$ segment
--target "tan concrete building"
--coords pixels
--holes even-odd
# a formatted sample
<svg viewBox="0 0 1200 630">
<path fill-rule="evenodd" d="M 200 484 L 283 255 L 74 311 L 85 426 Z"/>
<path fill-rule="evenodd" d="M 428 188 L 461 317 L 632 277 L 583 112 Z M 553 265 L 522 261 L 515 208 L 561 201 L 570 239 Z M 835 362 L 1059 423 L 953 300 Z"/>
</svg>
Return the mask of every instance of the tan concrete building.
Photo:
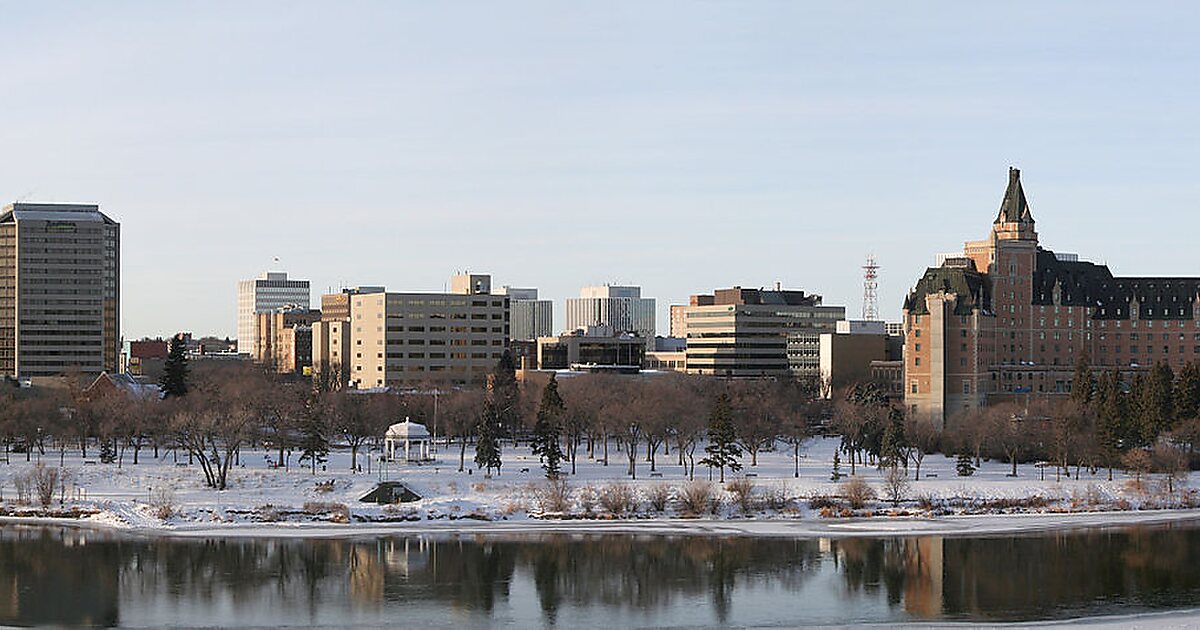
<svg viewBox="0 0 1200 630">
<path fill-rule="evenodd" d="M 268 366 L 276 372 L 300 374 L 307 373 L 312 365 L 312 324 L 320 320 L 321 311 L 300 307 L 283 307 L 271 312 L 256 313 L 254 349 L 251 356 L 254 361 Z"/>
<path fill-rule="evenodd" d="M 351 295 L 350 346 L 346 353 L 350 369 L 347 380 L 351 387 L 362 388 L 409 385 L 422 382 L 451 383 L 483 382 L 504 352 L 509 340 L 509 306 L 507 297 L 484 294 L 403 293 L 381 292 Z"/>
<path fill-rule="evenodd" d="M 712 295 L 694 295 L 685 313 L 687 373 L 734 377 L 790 376 L 816 381 L 820 378 L 820 333 L 833 331 L 837 321 L 844 319 L 846 308 L 839 306 L 824 306 L 819 295 L 807 295 L 802 291 L 733 288 L 716 290 Z"/>
<path fill-rule="evenodd" d="M 0 374 L 15 377 L 54 377 L 76 368 L 86 374 L 117 373 L 120 361 L 120 225 L 99 210 L 97 205 L 17 203 L 0 208 Z"/>
<path fill-rule="evenodd" d="M 351 296 L 370 293 L 385 293 L 385 288 L 381 286 L 362 286 L 345 288 L 336 293 L 325 294 L 321 295 L 321 320 L 312 323 L 312 376 L 321 389 L 340 389 L 348 385 L 351 369 L 349 362 L 351 307 Z"/>
</svg>

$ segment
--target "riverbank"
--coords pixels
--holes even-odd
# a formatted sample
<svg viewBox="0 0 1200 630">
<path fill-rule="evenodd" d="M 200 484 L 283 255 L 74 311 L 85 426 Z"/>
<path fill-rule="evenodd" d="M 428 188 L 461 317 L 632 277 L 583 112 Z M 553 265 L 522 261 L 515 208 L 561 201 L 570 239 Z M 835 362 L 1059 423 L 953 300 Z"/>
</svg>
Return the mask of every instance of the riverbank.
<svg viewBox="0 0 1200 630">
<path fill-rule="evenodd" d="M 33 470 L 37 461 L 0 464 L 0 522 L 67 524 L 170 535 L 289 536 L 354 536 L 399 533 L 619 532 L 624 533 L 823 537 L 998 534 L 1034 530 L 1150 524 L 1200 518 L 1200 501 L 1188 478 L 1168 480 L 1154 476 L 1130 477 L 1118 471 L 1109 482 L 1106 470 L 1060 478 L 1051 470 L 1021 465 L 1015 478 L 1008 463 L 985 461 L 972 476 L 957 476 L 954 459 L 938 455 L 926 457 L 918 480 L 914 466 L 896 502 L 890 501 L 887 478 L 877 469 L 858 466 L 856 471 L 874 496 L 855 506 L 842 483 L 829 480 L 837 439 L 816 439 L 807 446 L 798 466 L 786 451 L 760 453 L 758 463 L 726 478 L 739 483 L 707 482 L 708 469 L 698 468 L 695 475 L 706 496 L 687 497 L 693 485 L 674 456 L 660 456 L 653 471 L 639 460 L 637 480 L 627 476 L 627 462 L 580 461 L 558 491 L 549 487 L 535 458 L 525 449 L 506 448 L 503 474 L 488 479 L 466 466 L 460 473 L 455 452 L 423 466 L 371 463 L 371 473 L 351 471 L 349 453 L 337 450 L 319 470 L 270 467 L 272 453 L 248 452 L 230 473 L 228 489 L 220 492 L 203 487 L 199 468 L 166 451 L 156 459 L 143 452 L 140 464 L 98 464 L 67 455 L 56 468 L 65 477 L 45 511 L 34 496 L 18 502 L 17 479 Z M 386 505 L 360 502 L 382 480 L 400 480 L 421 496 L 415 502 Z M 47 453 L 41 463 L 48 467 L 60 461 Z"/>
</svg>

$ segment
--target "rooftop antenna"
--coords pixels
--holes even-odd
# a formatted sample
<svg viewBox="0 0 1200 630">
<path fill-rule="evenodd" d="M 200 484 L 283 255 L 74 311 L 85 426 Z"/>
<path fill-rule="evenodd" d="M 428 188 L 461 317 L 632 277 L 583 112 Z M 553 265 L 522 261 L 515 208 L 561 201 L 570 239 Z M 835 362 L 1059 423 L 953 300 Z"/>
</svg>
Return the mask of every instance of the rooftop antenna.
<svg viewBox="0 0 1200 630">
<path fill-rule="evenodd" d="M 874 254 L 867 255 L 866 262 L 863 267 L 864 289 L 862 308 L 862 318 L 867 321 L 878 321 L 878 301 L 877 297 L 878 281 L 878 272 L 881 267 L 877 264 Z"/>
</svg>

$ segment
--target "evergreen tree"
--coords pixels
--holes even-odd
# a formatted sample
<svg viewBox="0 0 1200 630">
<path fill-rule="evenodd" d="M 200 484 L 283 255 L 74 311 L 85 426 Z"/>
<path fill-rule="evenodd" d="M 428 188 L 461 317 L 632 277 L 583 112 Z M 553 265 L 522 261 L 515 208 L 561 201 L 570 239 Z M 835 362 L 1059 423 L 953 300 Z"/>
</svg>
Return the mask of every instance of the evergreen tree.
<svg viewBox="0 0 1200 630">
<path fill-rule="evenodd" d="M 1144 379 L 1138 392 L 1138 416 L 1137 423 L 1140 434 L 1139 445 L 1146 446 L 1153 444 L 1159 434 L 1171 429 L 1174 425 L 1176 401 L 1173 372 L 1166 362 L 1158 362 Z"/>
<path fill-rule="evenodd" d="M 497 426 L 497 439 L 508 433 L 514 432 L 520 424 L 520 415 L 519 386 L 516 379 L 515 364 L 510 351 L 505 350 L 494 368 L 489 380 L 489 396 L 492 401 L 493 410 Z"/>
<path fill-rule="evenodd" d="M 1117 465 L 1122 451 L 1127 447 L 1126 434 L 1128 430 L 1128 403 L 1121 387 L 1119 372 L 1115 370 L 1099 377 L 1096 395 L 1096 436 L 1100 456 L 1109 473 L 1109 480 L 1111 480 L 1113 467 Z"/>
<path fill-rule="evenodd" d="M 170 339 L 167 359 L 164 364 L 164 371 L 160 381 L 165 397 L 181 397 L 186 395 L 188 391 L 188 362 L 183 334 L 179 333 Z"/>
<path fill-rule="evenodd" d="M 1175 414 L 1177 420 L 1185 420 L 1200 417 L 1200 367 L 1189 361 L 1180 371 L 1175 390 L 1176 409 Z"/>
<path fill-rule="evenodd" d="M 560 474 L 560 465 L 564 458 L 560 442 L 565 406 L 559 394 L 556 378 L 552 373 L 549 381 L 543 390 L 542 400 L 537 411 L 537 418 L 534 430 L 534 439 L 531 452 L 539 456 L 548 479 L 557 479 Z"/>
<path fill-rule="evenodd" d="M 736 430 L 732 417 L 732 408 L 729 395 L 722 393 L 717 398 L 711 411 L 707 435 L 708 439 L 708 444 L 705 448 L 706 457 L 698 463 L 711 467 L 720 468 L 720 482 L 724 484 L 724 472 L 727 467 L 732 473 L 741 469 L 740 461 L 741 449 L 736 440 Z"/>
<path fill-rule="evenodd" d="M 965 452 L 962 452 L 957 455 L 956 469 L 958 476 L 972 476 L 976 469 L 972 461 L 971 455 Z"/>
<path fill-rule="evenodd" d="M 99 461 L 104 464 L 110 464 L 116 462 L 116 451 L 114 441 L 104 437 L 100 442 Z M 30 450 L 34 447 L 29 446 Z"/>
<path fill-rule="evenodd" d="M 830 480 L 833 481 L 839 481 L 842 476 L 840 469 L 840 453 L 836 450 L 834 455 L 832 472 Z"/>
<path fill-rule="evenodd" d="M 889 411 L 887 424 L 882 434 L 879 452 L 879 468 L 894 467 L 906 462 L 905 450 L 907 446 L 904 433 L 902 413 L 894 408 Z"/>
<path fill-rule="evenodd" d="M 477 437 L 474 461 L 477 467 L 486 470 L 486 475 L 490 476 L 493 469 L 499 473 L 501 461 L 499 414 L 491 397 L 485 399 L 484 408 L 480 416 L 476 430 Z"/>
<path fill-rule="evenodd" d="M 301 438 L 299 445 L 301 451 L 300 462 L 310 461 L 312 472 L 315 476 L 317 466 L 326 462 L 328 453 L 330 449 L 330 444 L 325 423 L 316 409 L 310 406 L 303 419 L 300 426 Z"/>
<path fill-rule="evenodd" d="M 1080 355 L 1076 363 L 1071 392 L 1071 399 L 1081 407 L 1085 407 L 1091 403 L 1096 385 L 1089 361 L 1088 356 L 1085 352 Z"/>
</svg>

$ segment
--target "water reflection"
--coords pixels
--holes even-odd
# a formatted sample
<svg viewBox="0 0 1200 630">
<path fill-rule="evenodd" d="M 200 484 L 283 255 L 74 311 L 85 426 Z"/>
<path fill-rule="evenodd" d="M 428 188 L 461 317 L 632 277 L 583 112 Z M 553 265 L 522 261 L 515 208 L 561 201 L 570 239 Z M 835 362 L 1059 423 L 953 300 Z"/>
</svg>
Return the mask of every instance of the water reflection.
<svg viewBox="0 0 1200 630">
<path fill-rule="evenodd" d="M 413 626 L 511 626 L 789 624 L 953 619 L 1007 621 L 1197 606 L 1200 597 L 1200 529 L 1190 526 L 1105 530 L 1000 538 L 864 538 L 839 540 L 551 535 L 518 537 L 414 537 L 359 540 L 248 540 L 139 538 L 66 529 L 0 526 L 0 625 L 194 625 L 301 624 L 371 625 L 402 620 Z"/>
</svg>

